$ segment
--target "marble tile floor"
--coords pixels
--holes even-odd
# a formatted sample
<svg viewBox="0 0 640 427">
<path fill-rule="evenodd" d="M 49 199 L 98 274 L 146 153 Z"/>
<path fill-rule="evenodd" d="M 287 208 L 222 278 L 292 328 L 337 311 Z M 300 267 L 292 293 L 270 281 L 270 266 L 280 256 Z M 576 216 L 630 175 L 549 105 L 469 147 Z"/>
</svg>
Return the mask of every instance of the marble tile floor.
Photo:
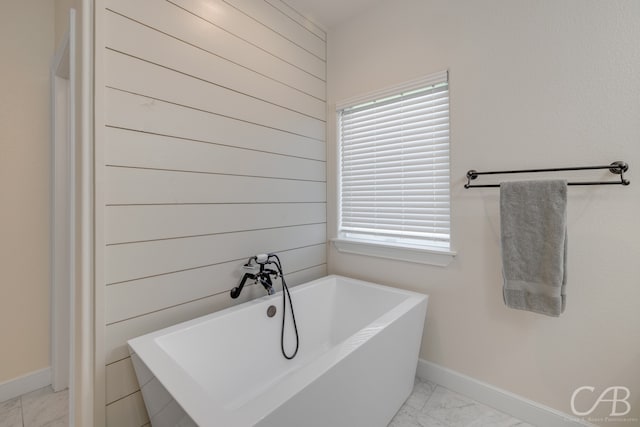
<svg viewBox="0 0 640 427">
<path fill-rule="evenodd" d="M 449 390 L 437 384 L 416 378 L 413 391 L 407 400 L 392 420 L 388 427 L 517 427 L 533 427 L 533 426 L 455 392 Z"/>
<path fill-rule="evenodd" d="M 68 427 L 69 422 L 68 413 L 68 390 L 54 393 L 51 386 L 45 387 L 4 402 L 0 402 L 0 427 Z"/>
<path fill-rule="evenodd" d="M 534 427 L 519 420 L 436 384 L 416 378 L 413 392 L 387 427 Z M 19 397 L 0 403 L 0 427 L 68 427 L 68 391 L 54 393 L 49 386 Z"/>
</svg>

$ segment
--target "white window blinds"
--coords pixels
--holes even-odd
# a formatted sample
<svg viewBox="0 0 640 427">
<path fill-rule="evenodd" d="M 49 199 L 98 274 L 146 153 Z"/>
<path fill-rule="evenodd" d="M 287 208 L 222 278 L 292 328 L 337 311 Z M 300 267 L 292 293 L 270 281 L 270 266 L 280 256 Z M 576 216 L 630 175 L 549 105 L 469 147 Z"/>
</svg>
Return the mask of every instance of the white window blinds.
<svg viewBox="0 0 640 427">
<path fill-rule="evenodd" d="M 389 243 L 405 246 L 434 246 L 449 250 L 450 232 L 449 144 L 449 102 L 447 73 L 443 72 L 414 84 L 404 86 L 394 94 L 378 93 L 376 98 L 368 100 L 360 99 L 358 103 L 338 109 L 340 152 L 339 232 L 342 237 Z"/>
</svg>

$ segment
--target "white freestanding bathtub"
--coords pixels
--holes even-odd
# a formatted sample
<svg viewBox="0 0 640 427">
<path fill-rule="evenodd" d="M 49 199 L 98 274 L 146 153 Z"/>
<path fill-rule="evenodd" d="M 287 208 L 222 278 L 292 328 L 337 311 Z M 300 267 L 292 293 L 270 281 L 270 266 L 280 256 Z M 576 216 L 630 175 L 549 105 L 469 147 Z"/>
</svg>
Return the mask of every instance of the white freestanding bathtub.
<svg viewBox="0 0 640 427">
<path fill-rule="evenodd" d="M 260 427 L 385 427 L 412 391 L 427 305 L 427 295 L 420 294 L 338 276 L 329 276 L 291 289 L 300 340 L 299 352 L 293 360 L 287 360 L 281 355 L 282 294 L 267 296 L 131 340 L 129 344 L 136 373 L 153 427 L 175 426 Z M 286 322 L 285 347 L 290 355 L 295 347 L 291 323 Z M 277 314 L 269 319 L 266 313 L 270 305 L 277 306 Z"/>
</svg>

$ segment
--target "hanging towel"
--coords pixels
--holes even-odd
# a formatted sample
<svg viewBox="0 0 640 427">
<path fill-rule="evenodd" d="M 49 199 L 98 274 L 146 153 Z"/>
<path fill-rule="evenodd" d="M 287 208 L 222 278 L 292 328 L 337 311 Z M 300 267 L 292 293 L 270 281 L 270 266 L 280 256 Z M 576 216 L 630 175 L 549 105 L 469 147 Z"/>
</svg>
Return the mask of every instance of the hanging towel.
<svg viewBox="0 0 640 427">
<path fill-rule="evenodd" d="M 566 225 L 567 182 L 563 180 L 548 180 L 546 181 L 526 181 L 502 183 L 500 186 L 501 238 L 504 282 L 503 295 L 505 303 L 508 307 L 557 317 L 564 311 L 566 303 L 565 287 L 566 283 L 567 234 Z"/>
</svg>

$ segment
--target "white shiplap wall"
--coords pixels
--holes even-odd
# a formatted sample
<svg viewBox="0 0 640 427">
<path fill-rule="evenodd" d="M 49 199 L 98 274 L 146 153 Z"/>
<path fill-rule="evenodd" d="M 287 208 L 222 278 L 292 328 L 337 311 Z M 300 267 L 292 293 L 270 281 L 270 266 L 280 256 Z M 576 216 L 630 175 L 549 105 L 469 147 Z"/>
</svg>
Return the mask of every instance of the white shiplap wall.
<svg viewBox="0 0 640 427">
<path fill-rule="evenodd" d="M 258 252 L 279 252 L 291 285 L 326 275 L 325 59 L 326 34 L 279 0 L 105 0 L 97 2 L 96 65 L 96 101 L 101 103 L 96 116 L 96 137 L 98 196 L 98 252 L 105 261 L 98 269 L 103 287 L 96 295 L 104 300 L 99 349 L 103 349 L 105 391 L 107 427 L 140 427 L 148 421 L 126 346 L 127 339 L 264 294 L 251 286 L 238 301 L 232 302 L 227 292 L 238 283 L 241 263 Z"/>
</svg>

